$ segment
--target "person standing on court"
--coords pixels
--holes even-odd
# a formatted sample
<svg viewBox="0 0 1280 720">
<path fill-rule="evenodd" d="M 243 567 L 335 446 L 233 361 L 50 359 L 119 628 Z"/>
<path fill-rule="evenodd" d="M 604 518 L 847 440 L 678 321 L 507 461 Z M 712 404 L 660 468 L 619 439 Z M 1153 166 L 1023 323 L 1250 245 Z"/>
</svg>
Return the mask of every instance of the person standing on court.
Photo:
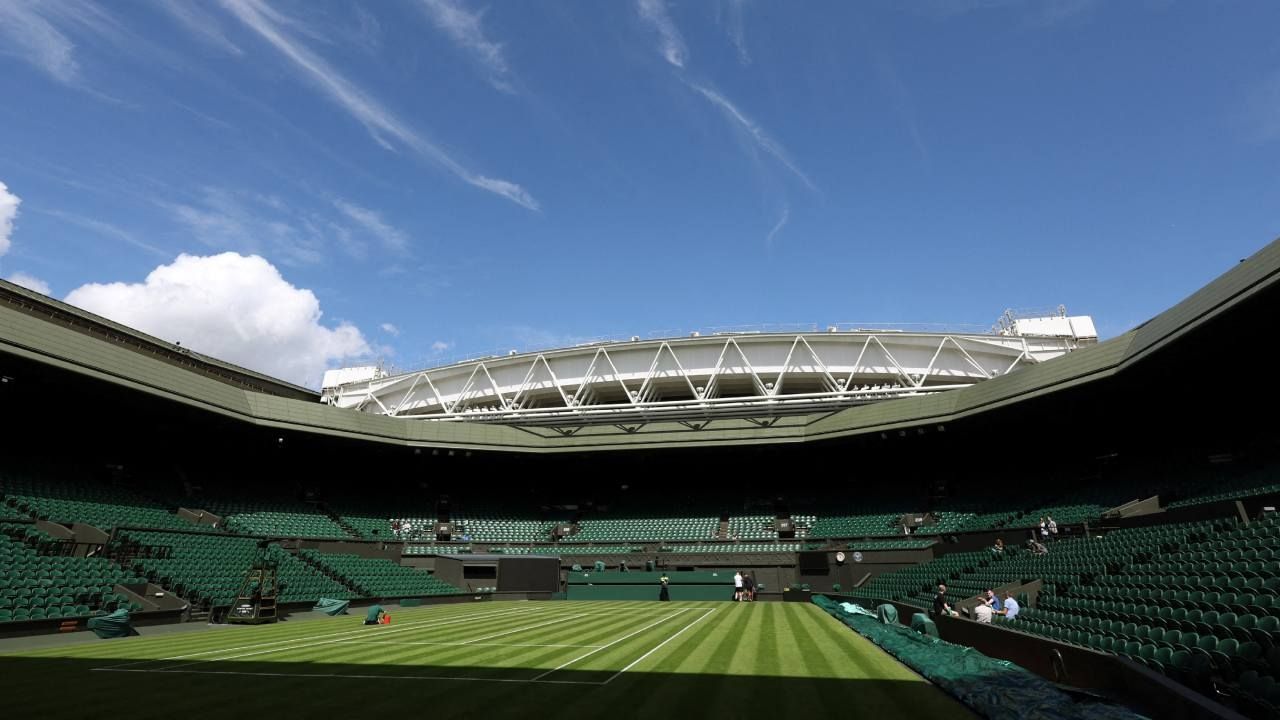
<svg viewBox="0 0 1280 720">
<path fill-rule="evenodd" d="M 734 598 L 735 601 L 741 601 L 744 587 L 744 579 L 741 571 L 736 571 L 734 578 L 734 587 L 735 585 Z"/>
<path fill-rule="evenodd" d="M 660 576 L 660 586 L 659 601 L 670 601 L 669 592 L 669 578 L 665 572 Z"/>
</svg>

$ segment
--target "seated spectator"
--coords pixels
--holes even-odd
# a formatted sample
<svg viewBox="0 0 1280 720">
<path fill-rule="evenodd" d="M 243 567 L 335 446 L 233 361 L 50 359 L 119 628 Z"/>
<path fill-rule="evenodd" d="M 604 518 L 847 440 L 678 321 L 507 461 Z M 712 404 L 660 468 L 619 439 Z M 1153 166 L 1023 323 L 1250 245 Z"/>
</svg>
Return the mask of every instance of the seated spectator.
<svg viewBox="0 0 1280 720">
<path fill-rule="evenodd" d="M 1013 597 L 1011 592 L 1006 591 L 1004 594 L 1003 609 L 997 612 L 1003 615 L 1006 621 L 1010 621 L 1016 618 L 1020 611 L 1020 606 L 1016 599 Z"/>
<path fill-rule="evenodd" d="M 985 602 L 990 605 L 993 611 L 998 612 L 1003 609 L 1003 605 L 999 597 L 995 594 L 993 590 L 988 589 L 985 594 Z"/>
<path fill-rule="evenodd" d="M 974 617 L 977 622 L 988 624 L 992 623 L 994 612 L 989 602 L 985 601 L 974 607 Z"/>
<path fill-rule="evenodd" d="M 997 538 L 994 545 L 992 549 L 994 553 L 1003 553 L 1005 548 L 1004 546 L 1004 542 L 1002 538 Z"/>
</svg>

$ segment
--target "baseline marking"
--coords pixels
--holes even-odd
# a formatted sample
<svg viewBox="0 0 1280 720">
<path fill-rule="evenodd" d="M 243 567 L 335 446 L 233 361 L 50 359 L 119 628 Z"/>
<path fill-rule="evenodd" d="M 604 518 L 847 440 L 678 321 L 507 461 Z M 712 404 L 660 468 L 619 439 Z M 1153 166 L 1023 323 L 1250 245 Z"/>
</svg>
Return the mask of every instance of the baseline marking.
<svg viewBox="0 0 1280 720">
<path fill-rule="evenodd" d="M 707 617 L 714 612 L 717 608 L 711 608 L 698 618 L 685 626 L 661 643 L 602 682 L 601 685 L 605 685 L 632 668 L 674 639 Z"/>
</svg>

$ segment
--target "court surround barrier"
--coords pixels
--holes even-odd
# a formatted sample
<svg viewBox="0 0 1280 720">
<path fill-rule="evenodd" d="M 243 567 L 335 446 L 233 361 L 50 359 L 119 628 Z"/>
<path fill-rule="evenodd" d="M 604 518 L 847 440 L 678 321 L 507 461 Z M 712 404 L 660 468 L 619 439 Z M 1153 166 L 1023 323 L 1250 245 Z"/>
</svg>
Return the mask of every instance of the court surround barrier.
<svg viewBox="0 0 1280 720">
<path fill-rule="evenodd" d="M 992 659 L 971 648 L 952 644 L 896 623 L 886 624 L 877 619 L 844 612 L 836 602 L 823 595 L 814 595 L 813 602 L 848 627 L 869 640 L 984 717 L 1010 717 L 1097 720 L 1139 720 L 1143 717 L 1124 707 L 1097 702 L 1079 703 L 1049 682 L 1010 662 Z"/>
<path fill-rule="evenodd" d="M 567 599 L 575 600 L 658 600 L 661 579 L 664 575 L 670 580 L 668 584 L 670 599 L 674 601 L 699 600 L 731 600 L 733 593 L 733 574 L 721 571 L 688 572 L 659 572 L 636 571 L 628 572 L 570 572 L 567 584 Z"/>
</svg>

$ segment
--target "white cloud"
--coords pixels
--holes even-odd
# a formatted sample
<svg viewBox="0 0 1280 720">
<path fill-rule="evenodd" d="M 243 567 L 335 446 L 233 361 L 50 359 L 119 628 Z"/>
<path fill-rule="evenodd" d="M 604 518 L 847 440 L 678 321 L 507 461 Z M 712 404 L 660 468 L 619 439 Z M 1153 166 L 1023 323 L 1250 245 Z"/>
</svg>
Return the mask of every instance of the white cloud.
<svg viewBox="0 0 1280 720">
<path fill-rule="evenodd" d="M 140 283 L 87 284 L 74 290 L 65 298 L 67 302 L 168 341 L 180 342 L 183 347 L 293 382 L 316 388 L 324 370 L 332 364 L 368 355 L 372 350 L 357 327 L 344 322 L 332 327 L 322 326 L 320 303 L 312 291 L 292 285 L 263 257 L 225 253 L 207 257 L 180 255 L 173 263 L 157 267 Z"/>
<path fill-rule="evenodd" d="M 17 272 L 7 277 L 8 281 L 43 295 L 50 295 L 50 287 L 47 282 L 23 272 Z"/>
<path fill-rule="evenodd" d="M 485 35 L 482 26 L 483 11 L 469 12 L 461 0 L 421 0 L 422 5 L 434 24 L 464 50 L 470 52 L 487 71 L 491 85 L 502 92 L 515 92 L 509 79 L 510 70 L 504 55 L 502 45 L 489 40 Z"/>
<path fill-rule="evenodd" d="M 690 82 L 689 86 L 722 111 L 729 120 L 739 129 L 745 132 L 758 147 L 771 155 L 810 189 L 817 192 L 818 188 L 796 164 L 782 145 L 773 139 L 756 123 L 739 110 L 730 100 L 715 90 Z"/>
<path fill-rule="evenodd" d="M 11 246 L 11 238 L 21 199 L 9 191 L 7 185 L 0 180 L 0 256 L 6 255 Z"/>
<path fill-rule="evenodd" d="M 434 353 L 439 354 L 452 349 L 455 345 L 455 343 L 451 341 L 447 342 L 443 341 L 434 341 L 430 347 Z"/>
<path fill-rule="evenodd" d="M 394 324 L 390 323 L 382 323 L 379 328 L 384 332 L 393 336 L 399 336 L 400 331 Z"/>
<path fill-rule="evenodd" d="M 442 167 L 467 183 L 496 194 L 531 210 L 539 210 L 538 202 L 519 185 L 506 180 L 492 179 L 472 171 L 437 146 L 424 139 L 391 112 L 332 68 L 320 57 L 288 34 L 287 28 L 295 27 L 296 23 L 276 12 L 260 0 L 222 0 L 224 7 L 292 62 L 326 94 L 362 124 L 378 144 L 389 150 L 395 150 L 392 139 Z"/>
<path fill-rule="evenodd" d="M 341 199 L 332 200 L 336 208 L 353 221 L 380 240 L 387 248 L 402 253 L 408 248 L 408 239 L 404 232 L 387 224 L 378 212 L 349 202 Z"/>
<path fill-rule="evenodd" d="M 659 49 L 666 61 L 674 66 L 683 68 L 686 60 L 687 50 L 683 37 L 668 13 L 664 0 L 637 0 L 637 9 L 642 19 L 653 27 L 659 36 Z"/>
</svg>

